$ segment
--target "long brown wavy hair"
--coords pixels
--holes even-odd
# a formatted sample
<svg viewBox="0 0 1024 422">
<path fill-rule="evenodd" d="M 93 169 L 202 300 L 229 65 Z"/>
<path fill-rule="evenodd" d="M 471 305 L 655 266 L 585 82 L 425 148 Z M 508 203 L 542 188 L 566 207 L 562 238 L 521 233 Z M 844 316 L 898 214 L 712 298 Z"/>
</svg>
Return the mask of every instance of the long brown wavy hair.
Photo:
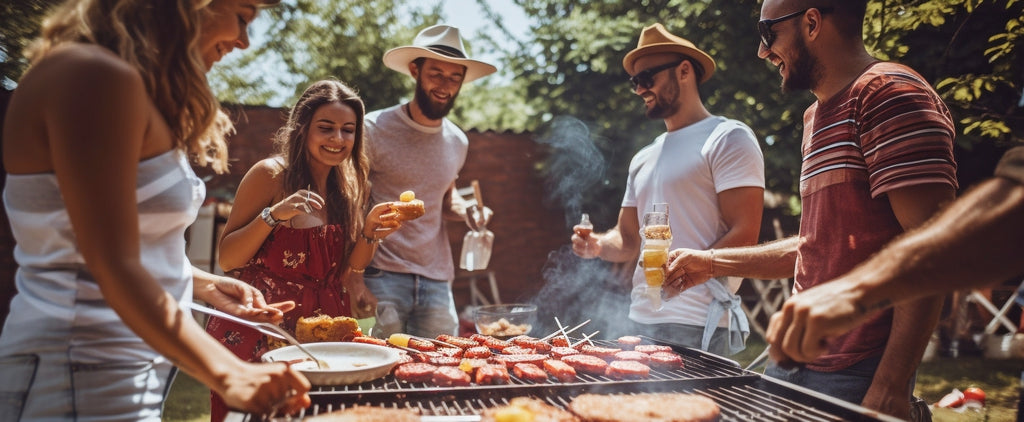
<svg viewBox="0 0 1024 422">
<path fill-rule="evenodd" d="M 71 42 L 91 43 L 107 48 L 137 69 L 144 81 L 147 93 L 172 131 L 176 147 L 187 152 L 193 162 L 201 166 L 210 166 L 217 174 L 228 171 L 226 137 L 234 131 L 233 125 L 221 109 L 207 82 L 205 66 L 198 48 L 201 19 L 206 15 L 206 7 L 214 0 L 69 0 L 55 9 L 43 23 L 41 35 L 26 51 L 31 63 L 37 62 L 56 46 Z M 261 1 L 265 5 L 276 4 L 279 0 Z"/>
<path fill-rule="evenodd" d="M 306 89 L 290 112 L 286 123 L 278 130 L 275 140 L 278 154 L 286 164 L 281 171 L 285 192 L 293 192 L 316 184 L 310 171 L 310 158 L 305 145 L 314 114 L 320 107 L 327 104 L 340 103 L 349 106 L 356 114 L 355 140 L 350 156 L 332 169 L 328 175 L 325 198 L 329 223 L 342 224 L 347 230 L 350 246 L 356 239 L 356 234 L 361 232 L 363 221 L 362 214 L 366 212 L 369 199 L 369 185 L 368 181 L 369 163 L 364 147 L 364 126 L 365 106 L 356 91 L 338 80 L 322 80 L 312 84 Z"/>
</svg>

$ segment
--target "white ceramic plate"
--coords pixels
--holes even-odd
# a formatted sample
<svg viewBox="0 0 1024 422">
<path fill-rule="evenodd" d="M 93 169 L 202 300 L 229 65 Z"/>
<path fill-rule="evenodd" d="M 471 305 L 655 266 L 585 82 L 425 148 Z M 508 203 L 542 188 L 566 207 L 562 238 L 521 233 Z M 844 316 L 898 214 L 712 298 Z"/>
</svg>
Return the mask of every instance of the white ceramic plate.
<svg viewBox="0 0 1024 422">
<path fill-rule="evenodd" d="M 329 368 L 321 369 L 295 346 L 286 346 L 265 353 L 261 359 L 265 361 L 283 361 L 302 360 L 291 365 L 304 374 L 312 385 L 339 385 L 356 384 L 373 380 L 387 375 L 398 360 L 400 353 L 397 349 L 369 344 L 348 342 L 325 342 L 321 343 L 306 343 L 302 345 L 320 359 L 328 363 Z"/>
</svg>

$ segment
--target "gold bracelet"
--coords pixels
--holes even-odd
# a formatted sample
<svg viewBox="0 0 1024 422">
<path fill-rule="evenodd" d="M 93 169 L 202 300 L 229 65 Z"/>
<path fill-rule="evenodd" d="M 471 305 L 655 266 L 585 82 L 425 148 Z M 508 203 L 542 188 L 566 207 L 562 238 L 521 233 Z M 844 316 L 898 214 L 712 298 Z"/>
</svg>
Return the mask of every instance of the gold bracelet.
<svg viewBox="0 0 1024 422">
<path fill-rule="evenodd" d="M 363 274 L 365 272 L 365 268 L 361 269 L 357 269 L 352 267 L 350 267 L 351 272 L 359 274 Z"/>
</svg>

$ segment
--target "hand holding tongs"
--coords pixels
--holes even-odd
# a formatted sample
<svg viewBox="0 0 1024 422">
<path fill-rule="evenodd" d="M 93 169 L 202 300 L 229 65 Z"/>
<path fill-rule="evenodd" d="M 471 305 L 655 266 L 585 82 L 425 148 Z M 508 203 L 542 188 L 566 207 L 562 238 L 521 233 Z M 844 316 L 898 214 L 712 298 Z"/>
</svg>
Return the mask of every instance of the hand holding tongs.
<svg viewBox="0 0 1024 422">
<path fill-rule="evenodd" d="M 253 322 L 218 310 L 194 303 L 192 303 L 189 308 L 212 316 L 216 316 L 237 323 L 253 328 L 262 333 L 276 338 L 284 340 L 295 346 L 312 360 L 317 363 L 318 369 L 329 369 L 327 362 L 317 358 L 296 339 L 281 327 L 273 324 L 262 322 Z"/>
</svg>

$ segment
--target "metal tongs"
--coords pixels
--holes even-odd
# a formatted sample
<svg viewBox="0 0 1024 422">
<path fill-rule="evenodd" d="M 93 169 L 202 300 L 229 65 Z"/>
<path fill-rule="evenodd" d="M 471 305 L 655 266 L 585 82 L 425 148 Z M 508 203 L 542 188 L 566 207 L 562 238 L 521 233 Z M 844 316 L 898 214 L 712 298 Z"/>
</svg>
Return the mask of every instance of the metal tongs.
<svg viewBox="0 0 1024 422">
<path fill-rule="evenodd" d="M 327 362 L 320 359 L 315 356 L 296 339 L 285 330 L 277 325 L 263 322 L 254 322 L 211 308 L 195 303 L 191 303 L 189 308 L 212 316 L 216 316 L 234 322 L 253 328 L 262 333 L 276 338 L 284 340 L 295 346 L 317 364 L 318 369 L 329 369 Z"/>
</svg>

